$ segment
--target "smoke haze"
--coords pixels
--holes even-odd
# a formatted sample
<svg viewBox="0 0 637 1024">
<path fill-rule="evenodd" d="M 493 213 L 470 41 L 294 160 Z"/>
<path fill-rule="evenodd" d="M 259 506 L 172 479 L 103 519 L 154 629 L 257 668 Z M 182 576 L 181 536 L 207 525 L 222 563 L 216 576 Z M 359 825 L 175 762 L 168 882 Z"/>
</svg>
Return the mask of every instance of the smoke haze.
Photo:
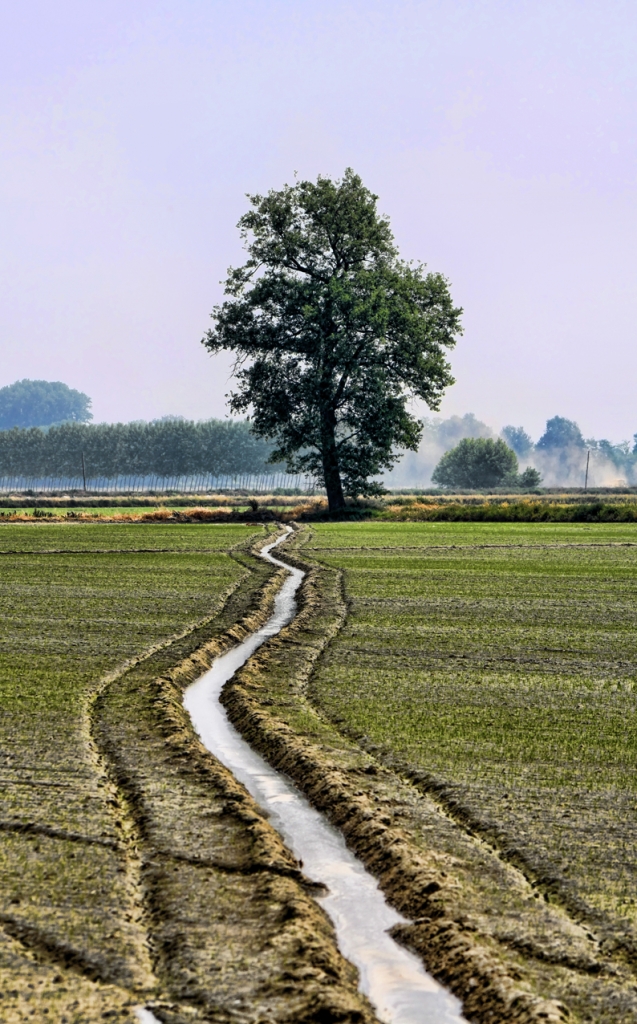
<svg viewBox="0 0 637 1024">
<path fill-rule="evenodd" d="M 472 412 L 461 416 L 453 416 L 446 419 L 438 417 L 423 419 L 423 436 L 418 452 L 407 452 L 390 472 L 383 476 L 384 485 L 390 489 L 430 487 L 432 473 L 445 452 L 456 446 L 463 438 L 495 438 L 496 434 L 488 425 L 478 420 Z"/>
<path fill-rule="evenodd" d="M 579 443 L 542 449 L 531 442 L 531 447 L 522 453 L 517 451 L 520 473 L 529 466 L 538 470 L 542 477 L 542 487 L 584 487 L 586 476 L 587 452 L 589 453 L 588 487 L 618 487 L 637 484 L 637 455 L 633 454 L 631 445 L 627 442 L 614 445 L 605 440 L 583 439 L 576 424 L 567 420 L 561 421 L 571 427 L 581 439 Z M 384 485 L 391 489 L 433 487 L 431 479 L 434 469 L 444 453 L 454 447 L 464 438 L 497 438 L 497 434 L 490 426 L 479 420 L 472 412 L 462 416 L 423 418 L 423 437 L 418 452 L 407 452 L 391 471 L 383 475 Z M 509 443 L 509 431 L 503 431 L 504 439 Z"/>
</svg>

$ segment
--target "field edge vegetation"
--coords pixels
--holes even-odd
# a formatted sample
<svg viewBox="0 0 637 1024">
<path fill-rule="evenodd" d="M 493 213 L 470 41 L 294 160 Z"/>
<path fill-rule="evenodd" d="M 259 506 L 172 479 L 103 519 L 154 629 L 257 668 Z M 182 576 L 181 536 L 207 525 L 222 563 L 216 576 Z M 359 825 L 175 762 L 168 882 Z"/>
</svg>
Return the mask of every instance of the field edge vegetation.
<svg viewBox="0 0 637 1024">
<path fill-rule="evenodd" d="M 355 522 L 364 521 L 405 522 L 566 523 L 637 523 L 637 499 L 634 494 L 608 500 L 600 497 L 582 501 L 580 496 L 506 497 L 477 495 L 424 497 L 404 497 L 388 495 L 384 498 L 350 501 L 337 513 L 330 513 L 324 498 L 282 495 L 232 496 L 219 495 L 212 498 L 205 496 L 196 499 L 168 498 L 160 503 L 147 498 L 125 500 L 95 499 L 82 502 L 81 498 L 20 500 L 0 499 L 0 524 L 23 523 L 193 523 Z"/>
</svg>

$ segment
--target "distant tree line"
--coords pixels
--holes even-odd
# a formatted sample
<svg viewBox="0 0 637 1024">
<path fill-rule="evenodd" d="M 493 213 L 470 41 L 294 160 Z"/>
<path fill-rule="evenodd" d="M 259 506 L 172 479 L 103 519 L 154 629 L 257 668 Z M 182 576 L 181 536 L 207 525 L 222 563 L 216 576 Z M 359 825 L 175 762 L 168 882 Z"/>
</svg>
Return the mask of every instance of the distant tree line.
<svg viewBox="0 0 637 1024">
<path fill-rule="evenodd" d="M 545 432 L 535 444 L 523 427 L 505 426 L 499 439 L 488 435 L 489 429 L 469 414 L 461 420 L 457 417 L 430 426 L 441 434 L 444 430 L 449 435 L 462 429 L 473 436 L 465 437 L 442 454 L 432 474 L 432 481 L 444 487 L 479 489 L 495 487 L 530 490 L 537 488 L 542 483 L 572 486 L 614 484 L 619 474 L 627 482 L 633 482 L 637 476 L 637 434 L 632 445 L 626 441 L 614 445 L 607 440 L 585 439 L 577 423 L 558 415 L 547 421 Z M 519 461 L 527 466 L 522 473 L 518 472 Z"/>
<path fill-rule="evenodd" d="M 47 429 L 31 428 L 0 431 L 0 477 L 82 477 L 82 456 L 88 478 L 112 478 L 123 475 L 168 477 L 204 473 L 221 476 L 228 474 L 273 472 L 274 468 L 266 463 L 273 447 L 270 443 L 253 435 L 248 422 L 211 420 L 196 422 L 174 418 L 149 423 L 137 422 L 125 424 L 90 424 L 67 423 Z"/>
<path fill-rule="evenodd" d="M 637 468 L 637 433 L 633 437 L 633 443 L 626 441 L 614 444 L 605 439 L 584 438 L 577 423 L 561 416 L 555 416 L 547 421 L 545 432 L 535 445 L 527 432 L 521 427 L 505 426 L 502 431 L 502 437 L 521 459 L 529 458 L 535 453 L 554 457 L 564 463 L 569 463 L 578 452 L 582 453 L 588 450 L 599 459 L 605 459 L 628 476 Z"/>
<path fill-rule="evenodd" d="M 613 443 L 606 439 L 585 438 L 576 422 L 556 415 L 547 421 L 545 432 L 535 444 L 523 428 L 508 426 L 502 430 L 502 437 L 522 460 L 529 461 L 541 471 L 546 482 L 552 485 L 566 484 L 580 486 L 586 482 L 590 485 L 604 485 L 615 486 L 622 482 L 634 485 L 637 481 L 637 435 L 633 436 L 632 443 L 626 440 L 618 443 Z"/>
</svg>

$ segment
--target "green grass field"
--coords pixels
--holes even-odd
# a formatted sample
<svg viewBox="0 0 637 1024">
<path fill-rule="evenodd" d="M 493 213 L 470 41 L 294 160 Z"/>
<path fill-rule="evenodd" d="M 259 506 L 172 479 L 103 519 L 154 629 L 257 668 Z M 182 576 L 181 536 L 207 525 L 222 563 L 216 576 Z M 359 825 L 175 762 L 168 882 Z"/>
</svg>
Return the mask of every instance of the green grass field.
<svg viewBox="0 0 637 1024">
<path fill-rule="evenodd" d="M 228 590 L 246 571 L 227 554 L 228 548 L 251 535 L 244 526 L 197 526 L 195 530 L 176 526 L 72 526 L 7 524 L 0 529 L 0 618 L 2 625 L 0 656 L 0 702 L 11 734 L 3 736 L 2 752 L 45 770 L 55 761 L 56 771 L 67 772 L 78 755 L 74 735 L 78 720 L 69 711 L 78 712 L 103 673 L 219 609 Z M 42 737 L 45 750 L 42 762 L 33 757 Z M 57 742 L 70 745 L 63 755 Z"/>
<path fill-rule="evenodd" d="M 116 1017 L 131 991 L 143 991 L 148 984 L 150 961 L 126 857 L 122 853 L 121 818 L 89 731 L 90 700 L 104 674 L 153 647 L 219 613 L 230 590 L 251 573 L 228 554 L 230 548 L 264 531 L 243 526 L 38 525 L 7 524 L 0 527 L 0 773 L 3 794 L 0 822 L 0 987 L 5 997 L 0 1012 L 3 1021 L 27 1020 L 35 999 L 39 1019 L 78 1021 L 101 1019 L 103 1010 Z M 141 740 L 149 738 L 149 729 L 136 741 L 140 763 L 147 757 Z M 30 957 L 29 948 L 40 954 L 39 966 Z M 137 716 L 133 704 L 123 713 Z"/>
<path fill-rule="evenodd" d="M 315 525 L 305 551 L 320 563 L 343 570 L 349 613 L 345 626 L 328 649 L 313 678 L 312 697 L 339 727 L 392 763 L 421 773 L 419 777 L 453 814 L 541 884 L 545 897 L 600 931 L 603 949 L 621 948 L 631 962 L 635 961 L 637 908 L 637 725 L 635 715 L 637 672 L 637 525 L 371 523 Z"/>
</svg>

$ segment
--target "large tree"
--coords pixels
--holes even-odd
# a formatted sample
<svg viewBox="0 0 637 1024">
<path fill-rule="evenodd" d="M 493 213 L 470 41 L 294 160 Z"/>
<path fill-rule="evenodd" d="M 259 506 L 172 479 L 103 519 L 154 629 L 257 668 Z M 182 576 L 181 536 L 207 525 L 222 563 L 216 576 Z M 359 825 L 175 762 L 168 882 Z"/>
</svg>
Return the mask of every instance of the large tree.
<svg viewBox="0 0 637 1024">
<path fill-rule="evenodd" d="M 302 181 L 264 195 L 249 196 L 251 208 L 238 223 L 249 259 L 242 267 L 230 270 L 226 285 L 227 300 L 212 311 L 214 326 L 202 341 L 209 351 L 231 350 L 236 354 L 235 373 L 239 389 L 229 397 L 232 410 L 251 413 L 255 434 L 275 440 L 271 462 L 287 462 L 290 471 L 314 473 L 324 481 L 331 512 L 343 508 L 345 495 L 377 493 L 381 488 L 370 479 L 395 463 L 401 449 L 417 449 L 423 425 L 408 411 L 408 401 L 415 396 L 436 410 L 446 387 L 454 382 L 445 355 L 460 332 L 460 310 L 453 305 L 445 278 L 399 258 L 387 218 L 378 214 L 375 197 L 349 168 L 341 180 Z"/>
</svg>

